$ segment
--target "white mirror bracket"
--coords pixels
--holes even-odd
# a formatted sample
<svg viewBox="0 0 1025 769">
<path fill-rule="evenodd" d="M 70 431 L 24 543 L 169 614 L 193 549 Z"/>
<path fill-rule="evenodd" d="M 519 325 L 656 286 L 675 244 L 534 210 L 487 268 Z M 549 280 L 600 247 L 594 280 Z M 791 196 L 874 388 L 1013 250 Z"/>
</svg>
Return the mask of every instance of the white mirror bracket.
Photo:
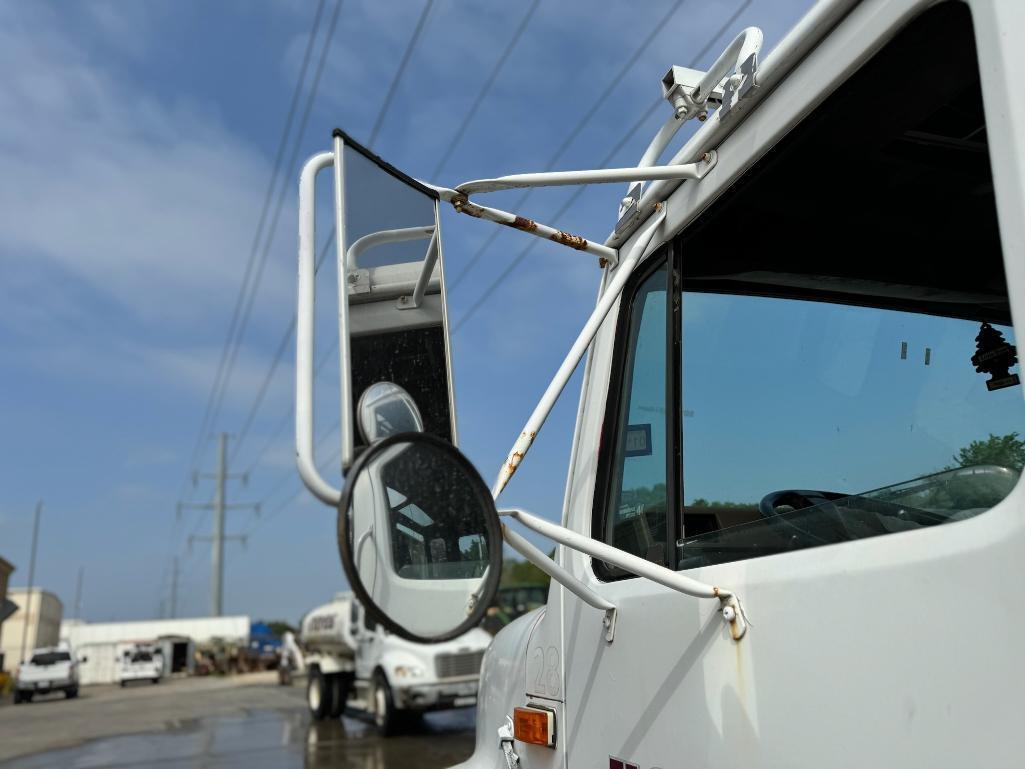
<svg viewBox="0 0 1025 769">
<path fill-rule="evenodd" d="M 591 606 L 604 612 L 602 624 L 602 631 L 607 642 L 611 643 L 614 639 L 617 610 L 614 604 L 596 593 L 523 537 L 503 524 L 502 529 L 503 537 L 506 542 L 529 561 Z"/>
<path fill-rule="evenodd" d="M 514 519 L 530 529 L 556 542 L 684 594 L 695 597 L 717 599 L 720 604 L 720 611 L 733 639 L 738 642 L 746 634 L 748 623 L 738 597 L 730 590 L 706 584 L 640 557 L 547 521 L 520 509 L 499 510 L 499 515 Z M 508 542 L 509 528 L 502 527 Z M 570 584 L 562 583 L 573 592 L 578 593 Z M 553 571 L 553 578 L 560 579 Z"/>
</svg>

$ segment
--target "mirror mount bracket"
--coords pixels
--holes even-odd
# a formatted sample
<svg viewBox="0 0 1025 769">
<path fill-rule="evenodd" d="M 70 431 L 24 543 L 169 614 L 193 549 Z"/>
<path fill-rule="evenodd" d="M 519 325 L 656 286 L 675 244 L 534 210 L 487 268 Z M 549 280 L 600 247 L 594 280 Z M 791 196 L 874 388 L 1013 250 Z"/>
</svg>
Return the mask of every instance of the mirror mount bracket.
<svg viewBox="0 0 1025 769">
<path fill-rule="evenodd" d="M 720 605 L 719 611 L 734 641 L 740 641 L 746 633 L 749 624 L 739 598 L 733 591 L 704 583 L 676 572 L 668 568 L 545 520 L 520 509 L 500 510 L 498 515 L 514 519 L 533 531 L 567 547 L 603 561 L 681 593 L 699 598 L 713 598 L 718 600 Z M 503 532 L 508 543 L 509 528 L 503 525 Z M 564 583 L 567 588 L 576 593 L 574 586 Z M 559 578 L 553 572 L 553 578 Z"/>
<path fill-rule="evenodd" d="M 502 523 L 501 527 L 503 538 L 506 543 L 543 572 L 591 606 L 603 611 L 602 630 L 606 642 L 610 643 L 614 640 L 617 612 L 616 606 L 607 599 L 599 595 L 554 560 L 546 555 L 529 541 Z"/>
</svg>

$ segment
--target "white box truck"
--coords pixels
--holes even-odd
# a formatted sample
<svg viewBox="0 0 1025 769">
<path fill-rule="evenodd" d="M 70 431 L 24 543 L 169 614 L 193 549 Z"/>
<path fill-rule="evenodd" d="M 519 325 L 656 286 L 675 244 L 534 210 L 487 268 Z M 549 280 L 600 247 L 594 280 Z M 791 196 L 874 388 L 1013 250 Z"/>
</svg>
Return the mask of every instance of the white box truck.
<svg viewBox="0 0 1025 769">
<path fill-rule="evenodd" d="M 296 431 L 299 472 L 310 491 L 338 512 L 338 551 L 350 584 L 368 613 L 403 638 L 444 639 L 477 621 L 495 594 L 505 544 L 552 575 L 547 605 L 500 630 L 483 662 L 476 748 L 465 769 L 565 769 L 903 767 L 1020 767 L 1025 750 L 1022 720 L 1025 548 L 1025 413 L 1014 330 L 1025 322 L 1025 7 L 1021 0 L 821 0 L 769 53 L 757 28 L 742 29 L 705 72 L 664 63 L 665 120 L 636 167 L 520 174 L 448 186 L 409 179 L 337 130 L 330 150 L 311 157 L 301 174 Z M 438 204 L 571 247 L 600 270 L 598 300 L 489 487 L 443 427 L 452 405 L 439 220 Z M 317 472 L 312 426 L 315 176 L 330 167 L 334 175 L 341 369 L 341 483 Z M 529 479 L 531 446 L 578 366 L 581 386 L 562 508 L 534 515 L 501 498 L 513 476 Z M 610 235 L 597 241 L 479 202 L 489 191 L 601 182 L 625 185 L 610 196 Z M 388 379 L 408 392 L 422 416 L 422 429 L 370 436 L 384 414 L 363 397 L 366 376 Z M 418 237 L 430 245 L 396 267 L 361 258 L 370 245 Z M 730 11 L 707 3 L 689 7 L 695 23 Z M 518 531 L 558 544 L 552 560 Z M 521 331 L 515 314 L 494 324 L 509 336 Z M 522 315 L 544 311 L 522 296 Z"/>
<path fill-rule="evenodd" d="M 301 621 L 301 665 L 306 671 L 309 710 L 314 719 L 337 717 L 347 708 L 371 716 L 381 734 L 392 734 L 401 721 L 428 711 L 470 707 L 476 704 L 480 665 L 492 636 L 476 628 L 451 641 L 430 645 L 411 642 L 386 631 L 366 613 L 352 594 L 339 594 L 333 601 L 312 610 Z"/>
</svg>

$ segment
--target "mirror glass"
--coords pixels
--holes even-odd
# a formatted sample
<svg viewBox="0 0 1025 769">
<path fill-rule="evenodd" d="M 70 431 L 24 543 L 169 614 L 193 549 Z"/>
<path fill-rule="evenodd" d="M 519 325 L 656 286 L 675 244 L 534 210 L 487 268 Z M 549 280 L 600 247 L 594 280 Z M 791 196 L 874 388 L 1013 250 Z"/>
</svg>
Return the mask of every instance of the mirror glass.
<svg viewBox="0 0 1025 769">
<path fill-rule="evenodd" d="M 501 532 L 495 507 L 488 488 L 471 464 L 449 443 L 425 433 L 405 433 L 381 440 L 361 455 L 351 470 L 339 507 L 339 544 L 343 565 L 352 587 L 368 612 L 372 612 L 390 630 L 410 640 L 428 642 L 454 638 L 479 623 L 496 592 L 501 569 Z"/>
<path fill-rule="evenodd" d="M 357 405 L 357 415 L 360 431 L 366 443 L 370 444 L 379 439 L 403 432 L 424 432 L 423 422 L 418 408 L 412 397 L 402 387 L 390 382 L 377 382 L 366 389 L 361 396 Z"/>
<path fill-rule="evenodd" d="M 344 282 L 349 309 L 351 391 L 358 396 L 377 382 L 390 382 L 404 389 L 419 408 L 420 429 L 456 444 L 455 414 L 447 313 L 445 306 L 443 256 L 436 193 L 382 160 L 340 131 L 344 144 L 346 278 Z M 423 274 L 426 280 L 422 299 L 414 300 L 414 289 Z M 351 417 L 360 424 L 359 408 Z M 372 441 L 366 433 L 355 440 Z"/>
</svg>

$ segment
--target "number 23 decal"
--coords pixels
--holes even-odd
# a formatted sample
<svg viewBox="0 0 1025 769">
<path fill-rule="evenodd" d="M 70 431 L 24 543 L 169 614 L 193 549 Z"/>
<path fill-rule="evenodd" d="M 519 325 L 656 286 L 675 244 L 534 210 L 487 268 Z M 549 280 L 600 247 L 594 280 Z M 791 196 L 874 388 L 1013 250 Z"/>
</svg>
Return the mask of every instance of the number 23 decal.
<svg viewBox="0 0 1025 769">
<path fill-rule="evenodd" d="M 533 649 L 533 662 L 537 669 L 537 673 L 534 683 L 534 692 L 541 695 L 556 697 L 561 693 L 560 657 L 558 649 L 554 646 L 548 646 L 546 650 L 539 646 Z"/>
</svg>

